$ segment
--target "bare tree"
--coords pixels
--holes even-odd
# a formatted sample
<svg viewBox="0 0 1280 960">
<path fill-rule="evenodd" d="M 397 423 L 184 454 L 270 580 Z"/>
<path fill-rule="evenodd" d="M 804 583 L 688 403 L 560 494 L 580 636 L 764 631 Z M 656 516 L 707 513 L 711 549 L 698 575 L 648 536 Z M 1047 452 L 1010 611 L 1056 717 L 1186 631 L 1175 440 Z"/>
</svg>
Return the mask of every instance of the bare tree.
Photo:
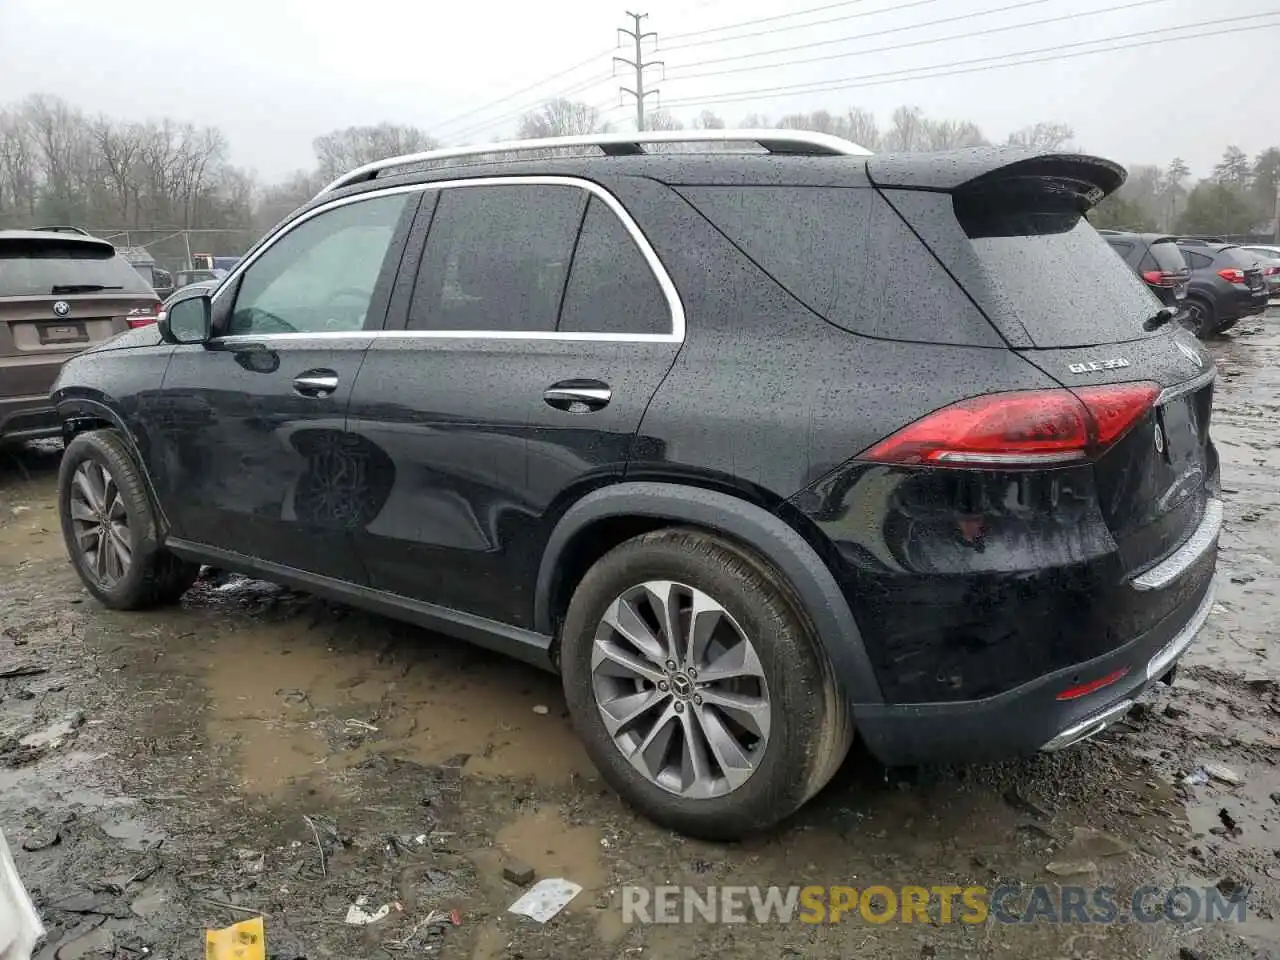
<svg viewBox="0 0 1280 960">
<path fill-rule="evenodd" d="M 679 131 L 684 129 L 684 123 L 664 109 L 646 115 L 645 126 L 647 130 L 658 131 Z"/>
<path fill-rule="evenodd" d="M 1051 122 L 1039 122 L 1011 133 L 1007 140 L 1007 145 L 1046 151 L 1055 151 L 1065 149 L 1074 138 L 1074 129 L 1066 124 Z"/>
<path fill-rule="evenodd" d="M 519 120 L 518 133 L 520 138 L 527 139 L 586 134 L 609 131 L 609 125 L 603 121 L 598 110 L 584 103 L 559 98 L 549 101 L 536 110 L 525 113 Z"/>
<path fill-rule="evenodd" d="M 926 121 L 924 127 L 924 140 L 929 150 L 940 151 L 988 145 L 978 125 L 968 121 Z"/>
<path fill-rule="evenodd" d="M 881 136 L 876 118 L 871 112 L 851 106 L 844 117 L 844 128 L 843 135 L 853 142 L 869 150 L 878 150 L 881 145 Z"/>
<path fill-rule="evenodd" d="M 724 129 L 726 125 L 724 120 L 712 111 L 708 110 L 703 110 L 694 121 L 692 125 L 694 129 L 710 130 L 715 129 Z"/>
<path fill-rule="evenodd" d="M 899 106 L 892 115 L 892 126 L 884 138 L 885 150 L 907 152 L 923 150 L 927 148 L 928 137 L 925 120 L 919 107 Z"/>
<path fill-rule="evenodd" d="M 354 126 L 330 132 L 314 139 L 313 146 L 321 177 L 327 181 L 364 164 L 396 156 L 432 150 L 439 146 L 439 142 L 424 131 L 412 126 L 384 123 L 372 126 Z"/>
</svg>

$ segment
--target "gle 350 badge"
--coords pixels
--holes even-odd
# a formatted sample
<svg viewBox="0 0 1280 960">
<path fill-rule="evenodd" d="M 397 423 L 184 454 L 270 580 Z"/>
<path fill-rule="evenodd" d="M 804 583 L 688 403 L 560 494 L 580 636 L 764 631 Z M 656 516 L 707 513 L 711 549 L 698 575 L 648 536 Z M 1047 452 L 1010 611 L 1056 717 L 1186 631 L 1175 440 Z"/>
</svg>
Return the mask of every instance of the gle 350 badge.
<svg viewBox="0 0 1280 960">
<path fill-rule="evenodd" d="M 1115 358 L 1101 361 L 1074 363 L 1068 365 L 1069 371 L 1074 374 L 1085 374 L 1129 367 L 1131 361 L 1122 357 Z"/>
</svg>

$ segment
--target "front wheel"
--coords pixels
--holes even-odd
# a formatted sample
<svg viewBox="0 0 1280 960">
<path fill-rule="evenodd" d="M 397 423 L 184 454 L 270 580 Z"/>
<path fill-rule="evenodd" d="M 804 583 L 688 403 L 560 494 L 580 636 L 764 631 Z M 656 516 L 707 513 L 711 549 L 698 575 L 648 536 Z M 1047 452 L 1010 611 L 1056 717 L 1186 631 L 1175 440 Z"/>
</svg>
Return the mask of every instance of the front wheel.
<svg viewBox="0 0 1280 960">
<path fill-rule="evenodd" d="M 1209 339 L 1215 334 L 1214 312 L 1212 307 L 1208 302 L 1195 297 L 1188 297 L 1186 301 L 1186 318 L 1185 323 L 1188 329 L 1200 339 L 1205 340 Z"/>
<path fill-rule="evenodd" d="M 85 586 L 103 604 L 114 609 L 141 609 L 176 601 L 195 580 L 200 568 L 169 553 L 158 541 L 159 526 L 140 471 L 117 432 L 106 429 L 80 433 L 68 444 L 61 463 L 58 484 L 58 505 L 64 540 L 72 563 Z"/>
<path fill-rule="evenodd" d="M 848 714 L 822 650 L 780 575 L 748 551 L 700 530 L 668 529 L 635 537 L 609 552 L 589 570 L 573 595 L 562 634 L 561 663 L 565 692 L 574 723 L 594 763 L 614 790 L 654 821 L 688 835 L 717 840 L 734 839 L 772 825 L 797 809 L 831 779 L 847 752 L 852 735 Z"/>
</svg>

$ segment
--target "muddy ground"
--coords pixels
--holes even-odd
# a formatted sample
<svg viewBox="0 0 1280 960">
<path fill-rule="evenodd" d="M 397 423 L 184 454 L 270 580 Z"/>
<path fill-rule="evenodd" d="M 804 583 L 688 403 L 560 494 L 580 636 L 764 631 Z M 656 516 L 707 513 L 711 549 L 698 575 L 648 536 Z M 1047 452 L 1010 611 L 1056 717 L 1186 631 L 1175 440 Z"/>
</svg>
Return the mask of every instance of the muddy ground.
<svg viewBox="0 0 1280 960">
<path fill-rule="evenodd" d="M 87 597 L 66 560 L 53 503 L 58 450 L 30 447 L 0 457 L 0 823 L 51 932 L 39 957 L 201 957 L 204 930 L 262 913 L 273 958 L 628 958 L 1231 957 L 1280 956 L 1280 666 L 1276 594 L 1280 571 L 1280 316 L 1249 322 L 1212 347 L 1222 370 L 1214 422 L 1228 498 L 1218 605 L 1173 687 L 1096 741 L 1058 755 L 986 767 L 885 771 L 856 750 L 834 783 L 781 830 L 736 846 L 683 840 L 636 817 L 601 783 L 571 733 L 556 679 L 430 633 L 239 578 L 208 576 L 174 610 L 128 615 L 105 611 Z M 621 922 L 623 884 L 994 885 L 998 882 L 1213 886 L 1247 898 L 1246 922 L 1111 925 L 903 924 L 646 926 Z M 586 888 L 566 910 L 543 926 L 505 912 L 521 891 L 502 876 L 510 858 Z M 361 897 L 392 912 L 370 927 L 344 923 L 349 906 Z M 1206 761 L 1226 766 L 1241 782 L 1182 783 Z M 1045 868 L 1064 861 L 1088 861 L 1094 871 L 1064 880 Z"/>
</svg>

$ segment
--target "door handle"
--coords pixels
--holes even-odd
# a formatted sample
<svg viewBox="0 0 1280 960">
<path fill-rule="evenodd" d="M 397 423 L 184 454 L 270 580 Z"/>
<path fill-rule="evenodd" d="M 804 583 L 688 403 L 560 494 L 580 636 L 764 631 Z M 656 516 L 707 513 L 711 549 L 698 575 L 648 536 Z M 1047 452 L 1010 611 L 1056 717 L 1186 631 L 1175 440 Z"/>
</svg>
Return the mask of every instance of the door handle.
<svg viewBox="0 0 1280 960">
<path fill-rule="evenodd" d="M 339 385 L 339 378 L 335 372 L 328 370 L 313 370 L 302 373 L 292 380 L 294 391 L 302 396 L 313 397 L 326 397 L 332 395 Z"/>
<path fill-rule="evenodd" d="M 573 413 L 586 413 L 602 409 L 611 401 L 612 393 L 608 385 L 598 380 L 574 380 L 557 383 L 546 389 L 543 394 L 544 401 L 554 408 Z"/>
</svg>

